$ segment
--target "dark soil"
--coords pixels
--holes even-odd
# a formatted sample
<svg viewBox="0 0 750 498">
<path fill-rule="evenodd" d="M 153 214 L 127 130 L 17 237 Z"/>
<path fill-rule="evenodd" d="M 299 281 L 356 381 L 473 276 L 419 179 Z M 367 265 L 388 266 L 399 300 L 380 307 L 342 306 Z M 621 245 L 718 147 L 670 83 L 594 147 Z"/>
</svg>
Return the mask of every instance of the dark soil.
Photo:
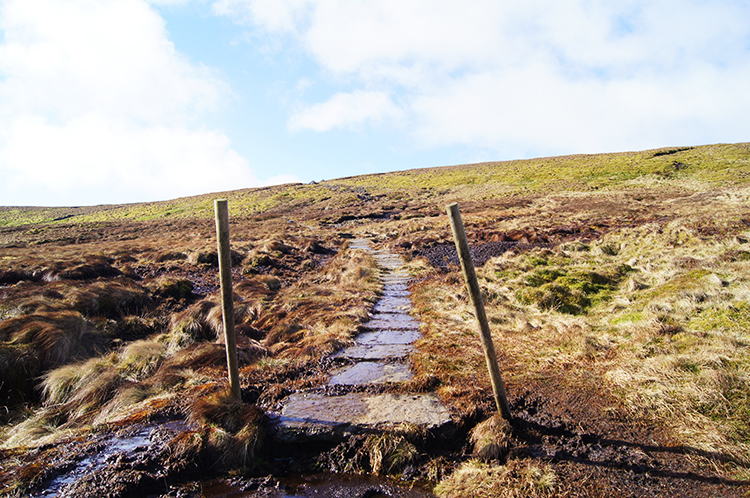
<svg viewBox="0 0 750 498">
<path fill-rule="evenodd" d="M 449 266 L 458 267 L 460 264 L 455 245 L 451 243 L 439 243 L 429 247 L 425 247 L 420 249 L 416 249 L 411 252 L 412 257 L 422 257 L 427 259 L 433 267 L 438 268 L 443 271 L 448 271 Z M 477 267 L 481 266 L 492 258 L 499 256 L 507 251 L 519 248 L 519 244 L 516 241 L 493 242 L 476 244 L 470 247 L 470 251 L 474 265 Z"/>
<path fill-rule="evenodd" d="M 548 383 L 518 387 L 518 391 L 512 399 L 514 442 L 509 458 L 530 458 L 550 462 L 563 485 L 556 490 L 562 495 L 564 491 L 572 496 L 606 497 L 610 496 L 647 497 L 677 496 L 686 497 L 732 497 L 745 496 L 750 487 L 748 482 L 726 480 L 698 470 L 697 459 L 704 458 L 723 460 L 720 455 L 711 454 L 692 448 L 670 444 L 668 435 L 657 427 L 651 427 L 612 417 L 617 401 L 605 398 L 593 390 L 583 391 L 578 387 Z"/>
</svg>

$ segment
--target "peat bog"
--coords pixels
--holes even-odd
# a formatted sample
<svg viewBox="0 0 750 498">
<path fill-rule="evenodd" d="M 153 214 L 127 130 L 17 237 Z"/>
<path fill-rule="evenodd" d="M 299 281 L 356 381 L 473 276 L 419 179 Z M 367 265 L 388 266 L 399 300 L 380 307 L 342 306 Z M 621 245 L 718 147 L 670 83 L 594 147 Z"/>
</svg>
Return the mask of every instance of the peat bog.
<svg viewBox="0 0 750 498">
<path fill-rule="evenodd" d="M 750 145 L 733 144 L 437 168 L 222 193 L 229 200 L 236 324 L 242 401 L 228 397 L 211 195 L 150 204 L 77 208 L 0 208 L 0 496 L 317 496 L 581 496 L 748 496 L 750 481 Z M 448 410 L 450 423 L 429 430 L 416 424 L 385 424 L 333 439 L 281 440 L 275 431 L 279 412 L 301 392 L 342 399 L 348 396 L 431 396 Z M 494 402 L 468 297 L 464 288 L 444 207 L 454 201 L 461 207 L 513 415 L 510 425 L 494 416 Z M 387 344 L 407 357 L 378 358 L 379 368 L 399 375 L 363 384 L 336 380 L 345 367 L 357 364 L 357 337 L 375 331 L 382 316 L 395 314 L 408 295 L 412 309 L 398 320 L 409 323 L 411 345 Z M 359 239 L 368 240 L 370 249 L 400 256 L 408 283 L 387 276 Z"/>
</svg>

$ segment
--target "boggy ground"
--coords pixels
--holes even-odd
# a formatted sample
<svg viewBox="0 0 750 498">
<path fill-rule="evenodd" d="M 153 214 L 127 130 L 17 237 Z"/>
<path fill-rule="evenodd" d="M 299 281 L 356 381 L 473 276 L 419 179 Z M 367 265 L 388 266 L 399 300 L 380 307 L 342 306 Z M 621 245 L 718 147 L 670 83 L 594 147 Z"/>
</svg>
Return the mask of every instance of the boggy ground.
<svg viewBox="0 0 750 498">
<path fill-rule="evenodd" d="M 220 331 L 213 221 L 205 217 L 144 220 L 75 221 L 76 216 L 55 222 L 0 227 L 0 325 L 3 414 L 0 493 L 12 496 L 42 495 L 63 476 L 94 460 L 97 470 L 65 491 L 102 496 L 198 496 L 233 492 L 259 496 L 281 496 L 298 488 L 280 477 L 291 472 L 372 473 L 415 485 L 414 496 L 430 491 L 442 496 L 744 496 L 750 491 L 748 330 L 750 326 L 750 193 L 743 183 L 714 183 L 662 173 L 617 186 L 512 192 L 489 184 L 444 188 L 395 188 L 379 177 L 310 185 L 328 196 L 323 202 L 278 204 L 259 214 L 233 216 L 231 228 L 243 403 L 226 397 L 225 360 Z M 426 434 L 407 426 L 386 434 L 358 435 L 345 442 L 284 445 L 271 440 L 269 415 L 287 395 L 302 389 L 357 390 L 362 387 L 325 387 L 332 354 L 346 346 L 368 317 L 380 289 L 373 260 L 364 252 L 347 248 L 352 237 L 369 237 L 373 244 L 403 254 L 413 275 L 412 298 L 423 336 L 412 355 L 414 378 L 405 386 L 376 386 L 369 390 L 435 391 L 450 409 L 455 423 L 447 432 Z M 444 206 L 458 200 L 473 250 L 514 419 L 509 428 L 496 419 L 481 348 L 455 256 Z M 348 496 L 406 494 L 386 481 L 360 486 Z M 108 448 L 126 447 L 136 434 L 140 445 L 107 458 Z M 670 158 L 694 152 L 667 151 Z"/>
</svg>

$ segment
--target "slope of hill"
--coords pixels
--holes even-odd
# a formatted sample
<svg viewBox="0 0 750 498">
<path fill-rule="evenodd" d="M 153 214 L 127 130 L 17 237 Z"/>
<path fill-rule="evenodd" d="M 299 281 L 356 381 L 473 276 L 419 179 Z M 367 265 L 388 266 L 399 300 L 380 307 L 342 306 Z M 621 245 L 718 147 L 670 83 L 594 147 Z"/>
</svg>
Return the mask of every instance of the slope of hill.
<svg viewBox="0 0 750 498">
<path fill-rule="evenodd" d="M 155 203 L 66 208 L 0 207 L 0 399 L 4 399 L 0 485 L 11 496 L 39 492 L 98 447 L 106 436 L 155 424 L 188 423 L 148 460 L 111 462 L 100 475 L 78 483 L 77 491 L 127 496 L 161 482 L 154 496 L 176 496 L 196 476 L 236 476 L 232 484 L 271 493 L 275 480 L 260 484 L 256 478 L 291 468 L 297 471 L 377 472 L 420 484 L 443 496 L 744 496 L 750 489 L 750 144 L 725 144 L 433 168 L 212 194 Z M 324 388 L 334 353 L 347 346 L 369 317 L 382 287 L 373 258 L 349 244 L 354 236 L 403 255 L 412 278 L 411 297 L 423 336 L 412 355 L 411 391 L 434 392 L 451 411 L 455 430 L 450 437 L 407 429 L 355 437 L 345 442 L 294 447 L 270 442 L 267 415 L 296 390 Z M 472 248 L 514 416 L 510 431 L 497 429 L 489 383 L 444 210 L 450 202 L 459 202 Z M 229 198 L 243 403 L 228 401 L 217 291 L 213 198 Z M 368 388 L 390 393 L 402 387 L 384 385 Z"/>
</svg>

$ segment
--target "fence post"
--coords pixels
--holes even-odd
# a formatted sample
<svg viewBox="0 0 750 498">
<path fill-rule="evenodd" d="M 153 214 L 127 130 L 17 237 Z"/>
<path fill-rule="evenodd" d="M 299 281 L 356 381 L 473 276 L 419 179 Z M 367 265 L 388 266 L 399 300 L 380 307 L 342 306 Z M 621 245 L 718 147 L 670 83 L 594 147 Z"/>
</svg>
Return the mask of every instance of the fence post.
<svg viewBox="0 0 750 498">
<path fill-rule="evenodd" d="M 231 393 L 236 399 L 241 400 L 234 322 L 231 268 L 231 259 L 228 217 L 228 205 L 226 199 L 216 199 L 215 204 L 215 212 L 220 280 L 225 345 Z"/>
<path fill-rule="evenodd" d="M 457 203 L 452 203 L 446 207 L 450 221 L 454 239 L 469 294 L 474 307 L 487 366 L 489 373 L 497 409 L 506 420 L 511 421 L 511 414 L 495 351 L 480 289 L 470 252 L 459 208 Z"/>
</svg>

